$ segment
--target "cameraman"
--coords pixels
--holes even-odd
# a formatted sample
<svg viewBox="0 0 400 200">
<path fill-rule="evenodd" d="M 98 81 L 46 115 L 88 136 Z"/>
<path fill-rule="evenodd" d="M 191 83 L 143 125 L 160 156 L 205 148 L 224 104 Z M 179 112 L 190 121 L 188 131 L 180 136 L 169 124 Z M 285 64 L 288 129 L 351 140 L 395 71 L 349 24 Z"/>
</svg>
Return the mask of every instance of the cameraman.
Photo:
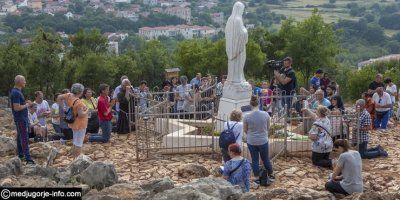
<svg viewBox="0 0 400 200">
<path fill-rule="evenodd" d="M 279 87 L 282 91 L 282 95 L 285 96 L 282 100 L 282 104 L 283 106 L 287 105 L 288 112 L 289 114 L 289 110 L 292 106 L 292 96 L 296 94 L 295 90 L 297 85 L 297 81 L 295 73 L 291 66 L 292 64 L 292 59 L 291 57 L 287 57 L 283 59 L 283 67 L 278 71 L 279 70 L 274 70 L 274 76 L 277 81 L 278 81 L 279 85 Z"/>
</svg>

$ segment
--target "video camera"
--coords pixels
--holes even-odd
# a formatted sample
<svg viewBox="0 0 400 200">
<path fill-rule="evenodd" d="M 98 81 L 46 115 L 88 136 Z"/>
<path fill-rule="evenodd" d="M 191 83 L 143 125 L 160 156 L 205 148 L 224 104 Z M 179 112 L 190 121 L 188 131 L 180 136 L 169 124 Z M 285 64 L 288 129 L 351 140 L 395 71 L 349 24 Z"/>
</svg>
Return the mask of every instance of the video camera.
<svg viewBox="0 0 400 200">
<path fill-rule="evenodd" d="M 274 70 L 280 70 L 283 66 L 283 60 L 276 60 L 278 61 L 274 60 L 270 60 L 265 63 L 269 66 L 268 67 L 273 69 Z"/>
</svg>

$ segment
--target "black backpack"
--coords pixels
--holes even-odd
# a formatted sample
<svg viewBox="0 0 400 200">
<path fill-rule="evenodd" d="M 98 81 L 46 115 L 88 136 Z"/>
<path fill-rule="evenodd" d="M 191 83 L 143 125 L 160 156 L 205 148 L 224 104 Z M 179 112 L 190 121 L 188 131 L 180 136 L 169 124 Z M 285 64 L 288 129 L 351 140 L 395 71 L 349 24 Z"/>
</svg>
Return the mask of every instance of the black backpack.
<svg viewBox="0 0 400 200">
<path fill-rule="evenodd" d="M 74 101 L 72 106 L 67 108 L 67 110 L 63 113 L 65 114 L 64 117 L 65 123 L 66 121 L 69 125 L 70 124 L 74 123 L 76 117 L 74 111 L 73 112 L 73 107 L 78 99 L 77 99 Z"/>
<path fill-rule="evenodd" d="M 267 186 L 271 185 L 271 180 L 269 179 L 268 172 L 266 169 L 261 169 L 259 179 L 261 187 L 262 186 Z"/>
<path fill-rule="evenodd" d="M 235 136 L 233 132 L 233 128 L 236 126 L 237 122 L 231 127 L 229 127 L 229 122 L 227 122 L 227 129 L 222 131 L 219 138 L 219 144 L 220 148 L 227 149 L 230 144 L 236 143 L 236 141 L 240 134 L 236 137 Z"/>
</svg>

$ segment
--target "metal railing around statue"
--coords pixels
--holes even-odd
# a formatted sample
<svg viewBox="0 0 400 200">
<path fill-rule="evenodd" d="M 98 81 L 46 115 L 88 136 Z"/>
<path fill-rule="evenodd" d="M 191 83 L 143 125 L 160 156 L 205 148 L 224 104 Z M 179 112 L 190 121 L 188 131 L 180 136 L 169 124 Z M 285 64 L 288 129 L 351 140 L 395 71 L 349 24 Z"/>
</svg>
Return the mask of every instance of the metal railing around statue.
<svg viewBox="0 0 400 200">
<path fill-rule="evenodd" d="M 137 159 L 139 160 L 162 154 L 201 153 L 199 154 L 210 153 L 213 155 L 220 152 L 218 143 L 219 135 L 223 128 L 225 122 L 229 120 L 229 116 L 224 116 L 218 115 L 217 109 L 218 99 L 215 95 L 216 84 L 198 91 L 193 88 L 183 94 L 179 94 L 179 92 L 150 92 L 149 98 L 145 99 L 147 103 L 144 108 L 139 106 L 135 110 L 136 145 Z M 311 107 L 308 105 L 304 105 L 305 100 L 312 101 L 311 96 L 293 94 L 288 96 L 278 92 L 274 92 L 272 96 L 261 96 L 260 101 L 260 108 L 270 113 L 271 117 L 269 132 L 269 153 L 270 157 L 273 161 L 277 159 L 281 156 L 310 156 L 311 152 L 311 140 L 307 137 L 312 124 L 315 120 L 315 116 L 309 115 L 302 112 L 302 108 Z M 332 114 L 328 116 L 331 122 L 332 137 L 350 139 L 353 132 L 359 134 L 358 128 L 354 128 L 359 124 L 359 113 L 354 109 L 350 109 L 344 113 Z M 248 151 L 245 136 L 242 144 L 244 157 L 250 158 L 250 154 Z M 182 95 L 190 95 L 191 99 L 185 99 L 183 102 L 175 101 L 176 97 Z M 284 98 L 290 98 L 291 107 L 283 106 Z M 191 104 L 185 105 L 185 101 Z"/>
<path fill-rule="evenodd" d="M 145 159 L 162 154 L 174 154 L 197 153 L 203 154 L 208 153 L 214 155 L 216 151 L 217 137 L 215 137 L 215 105 L 217 100 L 216 91 L 216 82 L 212 85 L 198 88 L 194 86 L 186 91 L 168 91 L 150 92 L 144 97 L 138 98 L 139 106 L 135 111 L 136 147 L 136 156 L 137 160 Z"/>
</svg>

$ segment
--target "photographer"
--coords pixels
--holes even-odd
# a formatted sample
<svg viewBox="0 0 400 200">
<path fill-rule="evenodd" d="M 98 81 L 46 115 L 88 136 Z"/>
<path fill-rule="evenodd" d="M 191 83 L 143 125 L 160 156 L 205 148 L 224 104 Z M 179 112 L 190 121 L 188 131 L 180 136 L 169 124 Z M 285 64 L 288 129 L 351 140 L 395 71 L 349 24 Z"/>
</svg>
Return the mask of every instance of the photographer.
<svg viewBox="0 0 400 200">
<path fill-rule="evenodd" d="M 294 95 L 295 95 L 295 90 L 297 85 L 297 81 L 295 73 L 291 66 L 292 64 L 292 59 L 291 57 L 287 57 L 283 59 L 283 67 L 278 71 L 279 70 L 274 70 L 274 76 L 277 81 L 278 81 L 279 85 L 279 87 L 282 91 L 282 95 L 285 96 L 282 101 L 282 105 L 287 105 L 288 110 L 288 112 L 291 107 L 292 101 L 292 97 L 289 96 Z"/>
</svg>

